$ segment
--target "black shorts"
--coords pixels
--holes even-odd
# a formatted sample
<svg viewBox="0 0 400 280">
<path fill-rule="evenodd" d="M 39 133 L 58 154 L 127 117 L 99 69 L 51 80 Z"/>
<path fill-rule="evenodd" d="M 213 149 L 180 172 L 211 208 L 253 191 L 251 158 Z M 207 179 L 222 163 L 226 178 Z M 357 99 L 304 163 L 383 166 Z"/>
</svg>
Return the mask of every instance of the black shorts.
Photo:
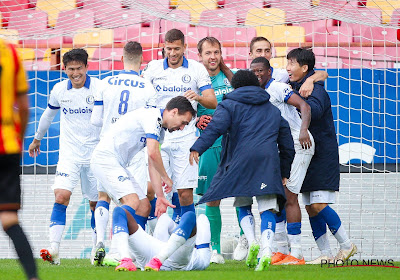
<svg viewBox="0 0 400 280">
<path fill-rule="evenodd" d="M 21 199 L 20 176 L 20 154 L 7 154 L 5 155 L 0 155 L 0 211 L 7 211 L 9 210 L 14 211 L 20 209 Z"/>
</svg>

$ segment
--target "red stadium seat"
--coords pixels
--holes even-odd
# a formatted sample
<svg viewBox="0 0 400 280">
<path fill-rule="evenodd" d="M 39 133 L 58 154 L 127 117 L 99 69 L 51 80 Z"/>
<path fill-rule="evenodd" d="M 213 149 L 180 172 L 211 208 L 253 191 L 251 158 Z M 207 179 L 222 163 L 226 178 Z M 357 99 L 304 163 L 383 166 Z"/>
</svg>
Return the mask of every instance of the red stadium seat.
<svg viewBox="0 0 400 280">
<path fill-rule="evenodd" d="M 186 43 L 191 44 L 197 44 L 199 40 L 207 36 L 208 36 L 208 28 L 199 26 L 194 27 L 190 26 L 185 28 L 181 27 L 175 27 L 180 30 L 184 33 L 185 37 Z M 162 42 L 165 42 L 165 33 L 162 33 L 161 38 Z"/>
<path fill-rule="evenodd" d="M 263 8 L 264 6 L 264 0 L 243 1 L 231 0 L 225 0 L 224 7 L 226 9 L 233 9 L 237 11 L 237 15 L 238 19 L 239 22 L 244 23 L 245 21 L 248 10 L 255 8 Z"/>
<path fill-rule="evenodd" d="M 328 47 L 327 49 L 326 47 L 326 52 L 327 56 L 332 57 L 338 57 L 344 59 L 348 59 L 371 60 L 373 57 L 373 48 L 371 47 L 334 47 L 332 48 Z"/>
<path fill-rule="evenodd" d="M 249 57 L 249 47 L 227 47 L 222 50 L 224 54 L 224 59 L 231 60 L 237 59 L 246 61 Z"/>
<path fill-rule="evenodd" d="M 190 27 L 189 20 L 190 22 L 190 12 L 186 10 L 172 10 L 172 11 L 168 13 L 168 17 L 172 19 L 178 19 L 183 22 L 181 22 L 170 20 L 161 20 L 159 24 L 161 25 L 161 32 L 164 33 L 171 29 L 176 28 L 177 28 L 181 30 Z M 152 22 L 150 26 L 152 26 L 158 24 L 157 22 Z M 159 27 L 159 25 L 156 26 Z"/>
<path fill-rule="evenodd" d="M 44 34 L 48 32 L 47 25 L 47 13 L 39 10 L 18 10 L 10 12 L 10 18 L 8 26 L 9 29 L 14 29 L 18 30 L 20 36 L 23 37 Z"/>
<path fill-rule="evenodd" d="M 218 25 L 229 26 L 236 25 L 237 19 L 237 14 L 236 9 L 232 9 L 226 8 L 225 9 L 209 10 L 204 11 L 201 13 L 200 20 L 200 24 Z"/>
<path fill-rule="evenodd" d="M 121 61 L 121 58 L 123 54 L 123 48 L 99 48 L 94 51 L 92 59 L 95 60 L 102 60 L 117 61 Z"/>
<path fill-rule="evenodd" d="M 15 11 L 28 9 L 29 7 L 29 0 L 3 0 L 5 1 L 0 1 L 0 12 L 3 23 L 3 26 L 7 26 L 9 21 L 10 16 L 10 12 Z"/>
<path fill-rule="evenodd" d="M 61 11 L 59 14 L 55 28 L 55 30 L 60 31 L 64 33 L 72 33 L 79 29 L 88 28 L 94 28 L 94 12 L 88 9 L 84 10 L 85 9 L 73 9 L 75 10 Z"/>
<path fill-rule="evenodd" d="M 395 43 L 398 41 L 397 36 L 397 30 L 395 29 L 390 28 L 374 27 L 373 27 L 366 29 L 362 37 L 362 43 L 373 41 L 376 42 L 386 42 Z"/>
<path fill-rule="evenodd" d="M 390 24 L 392 25 L 399 26 L 400 24 L 400 9 L 395 9 L 397 10 L 394 10 L 392 15 L 391 17 Z"/>
<path fill-rule="evenodd" d="M 380 25 L 382 22 L 382 12 L 380 9 L 376 8 L 368 8 L 364 7 L 364 8 L 353 9 L 354 11 L 351 15 L 356 18 L 358 22 L 363 22 L 365 23 L 367 19 L 369 24 L 370 23 L 376 25 Z M 342 22 L 342 25 L 346 25 L 350 26 L 353 30 L 353 41 L 355 42 L 359 42 L 363 39 L 361 37 L 370 26 L 365 24 L 347 23 Z"/>
<path fill-rule="evenodd" d="M 242 42 L 240 43 L 246 42 L 250 42 L 252 38 L 256 36 L 256 32 L 255 28 L 254 28 L 248 27 L 250 28 L 222 28 L 218 30 L 214 30 L 217 32 L 214 32 L 210 27 L 209 34 L 215 37 L 221 41 L 222 42 Z"/>
<path fill-rule="evenodd" d="M 318 28 L 313 36 L 314 40 L 312 41 L 316 42 L 318 42 L 325 43 L 323 42 L 334 43 L 351 43 L 353 40 L 353 30 L 348 26 L 331 26 L 326 28 L 324 27 Z"/>
<path fill-rule="evenodd" d="M 114 30 L 114 42 L 118 42 L 137 41 L 141 43 L 145 43 L 158 44 L 159 42 L 160 37 L 157 30 L 151 27 L 142 27 L 141 24 L 137 24 L 129 27 L 118 28 Z"/>
<path fill-rule="evenodd" d="M 88 70 L 110 70 L 111 63 L 110 61 L 102 60 L 100 61 L 89 61 L 88 64 Z"/>
<path fill-rule="evenodd" d="M 392 61 L 400 61 L 400 47 L 374 47 L 373 50 L 374 55 L 379 55 L 377 56 L 383 57 L 387 60 Z"/>
<path fill-rule="evenodd" d="M 298 25 L 304 27 L 305 31 L 305 38 L 306 42 L 312 42 L 313 40 L 313 35 L 316 31 L 319 28 L 323 27 L 328 28 L 332 26 L 333 26 L 333 21 L 332 19 L 329 19 L 325 20 L 319 20 L 308 22 L 303 22 L 299 24 L 293 24 L 293 26 L 297 26 Z"/>
<path fill-rule="evenodd" d="M 333 57 L 320 56 L 316 56 L 315 59 L 316 59 L 315 68 L 325 69 L 329 69 L 331 68 L 335 69 L 342 68 L 342 59 Z"/>
</svg>

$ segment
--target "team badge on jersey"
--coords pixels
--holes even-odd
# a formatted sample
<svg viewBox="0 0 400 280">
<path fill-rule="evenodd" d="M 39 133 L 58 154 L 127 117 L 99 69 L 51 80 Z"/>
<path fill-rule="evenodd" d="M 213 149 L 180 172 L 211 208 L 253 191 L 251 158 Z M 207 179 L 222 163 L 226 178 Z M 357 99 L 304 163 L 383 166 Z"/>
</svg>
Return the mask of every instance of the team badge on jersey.
<svg viewBox="0 0 400 280">
<path fill-rule="evenodd" d="M 226 77 L 223 81 L 226 86 L 231 86 L 231 85 L 228 79 Z"/>
<path fill-rule="evenodd" d="M 86 97 L 86 100 L 87 104 L 93 104 L 94 102 L 94 96 L 92 95 L 90 95 Z"/>
<path fill-rule="evenodd" d="M 191 79 L 190 75 L 186 74 L 182 76 L 182 80 L 184 83 L 188 83 L 192 80 Z"/>
</svg>

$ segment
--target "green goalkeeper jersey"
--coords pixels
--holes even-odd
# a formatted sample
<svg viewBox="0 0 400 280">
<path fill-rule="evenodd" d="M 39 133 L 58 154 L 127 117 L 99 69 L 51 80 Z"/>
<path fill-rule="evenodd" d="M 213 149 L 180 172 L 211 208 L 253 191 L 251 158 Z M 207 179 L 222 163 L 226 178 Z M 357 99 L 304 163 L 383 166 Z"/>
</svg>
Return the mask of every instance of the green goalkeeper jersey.
<svg viewBox="0 0 400 280">
<path fill-rule="evenodd" d="M 221 70 L 216 76 L 211 76 L 212 86 L 213 86 L 216 97 L 218 103 L 222 101 L 224 95 L 232 91 L 233 89 L 231 86 L 229 81 L 225 75 Z M 199 117 L 203 115 L 213 115 L 215 110 L 216 109 L 208 109 L 204 107 L 200 104 L 198 104 L 197 109 L 197 116 Z M 212 147 L 214 147 L 221 146 L 222 136 L 216 140 Z"/>
</svg>

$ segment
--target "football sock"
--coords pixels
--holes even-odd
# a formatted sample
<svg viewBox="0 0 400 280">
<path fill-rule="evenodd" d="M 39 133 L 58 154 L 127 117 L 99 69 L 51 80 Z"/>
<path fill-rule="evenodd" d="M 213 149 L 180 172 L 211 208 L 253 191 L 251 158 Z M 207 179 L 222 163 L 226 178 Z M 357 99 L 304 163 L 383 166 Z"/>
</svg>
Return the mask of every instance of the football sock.
<svg viewBox="0 0 400 280">
<path fill-rule="evenodd" d="M 239 207 L 235 207 L 236 209 L 236 213 L 238 224 L 240 228 L 240 236 L 244 234 L 243 230 L 240 224 L 239 213 Z"/>
<path fill-rule="evenodd" d="M 243 207 L 239 207 L 239 214 L 240 224 L 248 241 L 249 246 L 251 246 L 251 245 L 255 239 L 255 228 L 254 217 L 251 210 L 251 206 L 245 206 Z"/>
<path fill-rule="evenodd" d="M 177 207 L 173 208 L 173 214 L 172 219 L 175 223 L 179 224 L 180 219 L 181 215 L 181 208 L 179 200 L 179 196 L 177 192 L 174 192 L 172 198 L 172 204 L 176 206 Z"/>
<path fill-rule="evenodd" d="M 319 212 L 319 213 L 325 221 L 329 228 L 331 232 L 337 240 L 339 242 L 341 250 L 342 249 L 350 249 L 351 245 L 351 243 L 346 232 L 341 223 L 341 221 L 338 215 L 335 210 L 333 210 L 329 205 Z"/>
<path fill-rule="evenodd" d="M 19 224 L 16 224 L 5 230 L 6 234 L 10 237 L 13 242 L 16 252 L 28 278 L 29 279 L 33 278 L 37 278 L 37 270 L 35 260 L 34 260 L 31 247 L 22 229 Z"/>
<path fill-rule="evenodd" d="M 157 225 L 154 230 L 153 235 L 156 239 L 161 240 L 159 241 L 167 242 L 170 236 L 176 225 L 176 224 L 166 213 L 162 215 L 158 219 Z"/>
<path fill-rule="evenodd" d="M 219 206 L 215 207 L 206 206 L 206 215 L 208 218 L 210 223 L 211 231 L 211 242 L 212 250 L 216 250 L 220 255 L 220 240 L 222 225 L 221 215 L 220 208 Z"/>
<path fill-rule="evenodd" d="M 265 211 L 260 214 L 261 220 L 261 235 L 262 255 L 265 256 L 271 256 L 272 252 L 272 243 L 274 238 L 275 230 L 276 223 L 274 215 L 271 211 Z"/>
<path fill-rule="evenodd" d="M 314 238 L 318 247 L 321 252 L 321 255 L 330 257 L 332 255 L 328 238 L 326 228 L 326 224 L 319 212 L 317 215 L 313 217 L 309 217 L 311 227 Z"/>
<path fill-rule="evenodd" d="M 91 220 L 92 236 L 92 248 L 96 248 L 95 247 L 97 243 L 96 241 L 97 241 L 96 227 L 95 222 L 95 214 L 93 210 L 89 210 L 91 211 Z"/>
<path fill-rule="evenodd" d="M 113 240 L 114 240 L 119 252 L 121 259 L 126 258 L 131 258 L 129 251 L 129 244 L 128 239 L 129 235 L 128 226 L 127 214 L 123 208 L 119 207 L 115 207 L 114 211 L 113 212 Z"/>
<path fill-rule="evenodd" d="M 298 223 L 288 223 L 287 226 L 288 237 L 290 245 L 291 250 L 290 254 L 296 258 L 300 259 L 304 258 L 303 257 L 301 246 L 301 222 L 296 222 Z"/>
<path fill-rule="evenodd" d="M 109 218 L 109 203 L 106 201 L 99 200 L 97 203 L 95 211 L 95 219 L 96 227 L 97 239 L 97 243 L 102 242 L 103 242 L 104 245 L 105 234 Z"/>
<path fill-rule="evenodd" d="M 157 222 L 157 217 L 155 215 L 155 211 L 157 198 L 155 197 L 154 199 L 150 201 L 151 209 L 149 216 L 147 220 L 147 225 L 152 233 L 153 233 Z"/>
<path fill-rule="evenodd" d="M 131 207 L 127 205 L 123 205 L 120 207 L 126 210 L 130 213 L 137 223 L 137 224 L 141 226 L 143 230 L 145 230 L 145 226 L 147 222 L 147 217 L 144 217 L 136 214 L 136 211 Z"/>
<path fill-rule="evenodd" d="M 286 228 L 286 224 L 285 221 L 280 221 L 282 222 L 276 222 L 276 227 L 274 239 L 276 241 L 276 245 L 278 247 L 276 248 L 277 252 L 279 252 L 283 254 L 289 254 L 288 243 Z"/>
<path fill-rule="evenodd" d="M 211 241 L 211 234 L 210 227 L 210 223 L 207 217 L 203 214 L 204 215 L 200 215 L 197 219 L 197 224 L 196 241 L 196 245 L 200 246 L 200 245 L 204 244 L 208 244 L 209 245 Z"/>
<path fill-rule="evenodd" d="M 65 227 L 66 219 L 66 212 L 67 206 L 58 203 L 54 203 L 54 204 L 50 220 L 51 221 L 49 231 L 50 237 L 50 241 L 52 249 L 57 253 L 59 252 L 59 248 L 63 232 Z"/>
<path fill-rule="evenodd" d="M 187 212 L 193 212 L 195 215 L 195 210 L 194 203 L 191 204 L 186 206 L 181 206 L 181 215 L 180 213 L 181 219 L 183 215 Z"/>
<path fill-rule="evenodd" d="M 179 226 L 175 229 L 173 233 L 170 237 L 167 243 L 167 246 L 162 249 L 156 256 L 162 263 L 177 250 L 177 249 L 183 245 L 190 236 L 192 231 L 196 224 L 196 217 L 194 212 L 190 211 L 181 216 L 181 220 Z"/>
</svg>

